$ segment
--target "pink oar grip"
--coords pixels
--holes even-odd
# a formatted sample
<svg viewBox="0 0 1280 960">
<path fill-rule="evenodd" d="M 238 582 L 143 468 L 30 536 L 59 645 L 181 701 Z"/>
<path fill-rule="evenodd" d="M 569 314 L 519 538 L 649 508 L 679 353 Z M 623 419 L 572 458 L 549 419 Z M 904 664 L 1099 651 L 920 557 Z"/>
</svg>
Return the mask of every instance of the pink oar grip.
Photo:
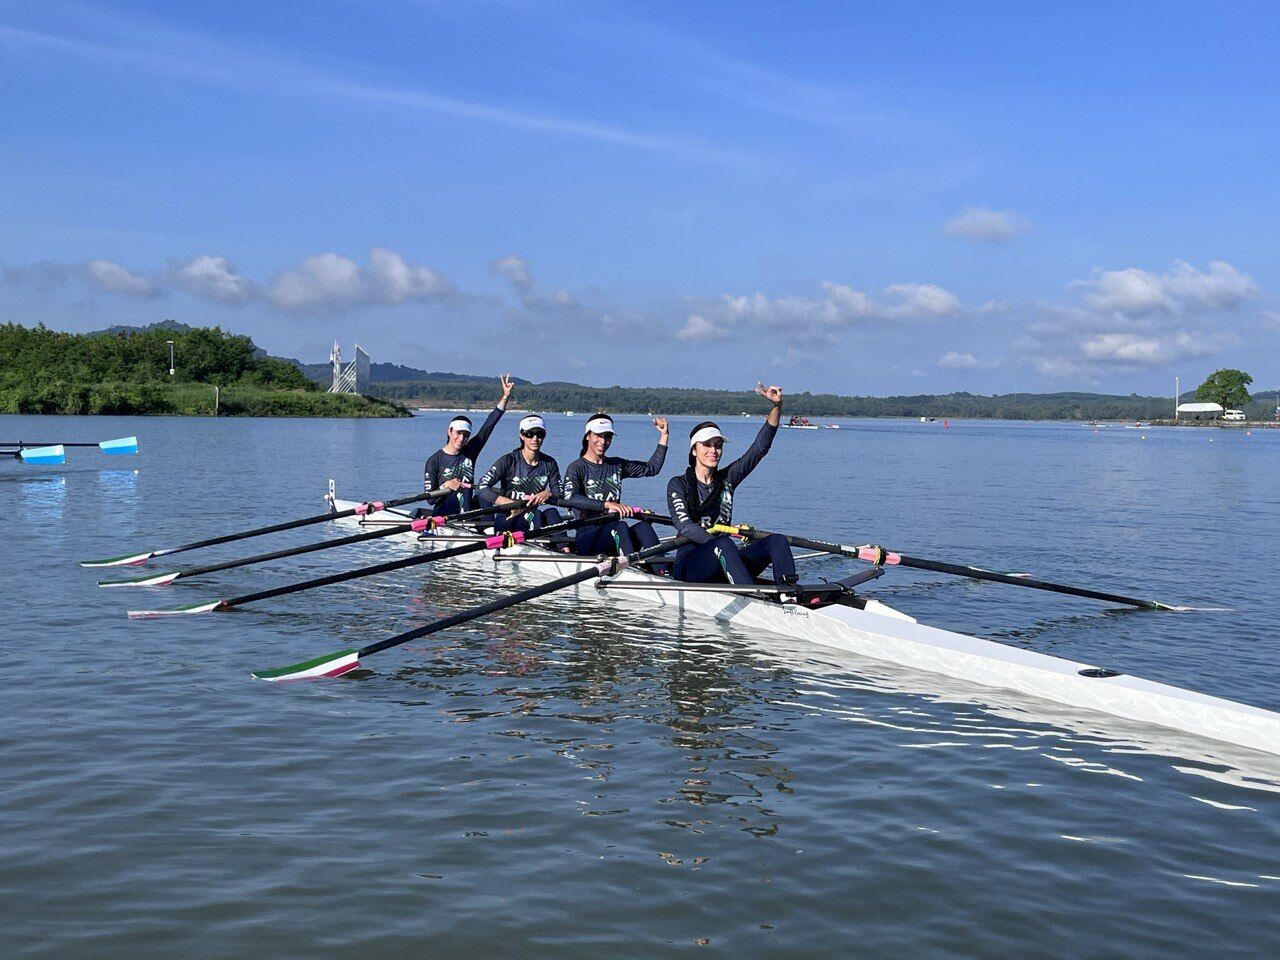
<svg viewBox="0 0 1280 960">
<path fill-rule="evenodd" d="M 363 516 L 371 513 L 380 511 L 385 508 L 385 503 L 376 501 L 357 505 L 354 509 L 354 514 L 358 516 Z"/>
</svg>

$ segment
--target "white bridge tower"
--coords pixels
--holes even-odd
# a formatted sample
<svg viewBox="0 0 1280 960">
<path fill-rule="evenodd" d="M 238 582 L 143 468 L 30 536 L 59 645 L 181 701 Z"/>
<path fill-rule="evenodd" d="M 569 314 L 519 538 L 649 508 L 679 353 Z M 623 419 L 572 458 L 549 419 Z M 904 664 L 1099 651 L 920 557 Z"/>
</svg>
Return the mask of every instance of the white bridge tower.
<svg viewBox="0 0 1280 960">
<path fill-rule="evenodd" d="M 370 357 L 357 343 L 354 347 L 356 358 L 344 366 L 341 359 L 341 349 L 335 340 L 330 357 L 332 372 L 332 382 L 328 392 L 333 393 L 360 394 L 368 394 L 370 381 Z"/>
</svg>

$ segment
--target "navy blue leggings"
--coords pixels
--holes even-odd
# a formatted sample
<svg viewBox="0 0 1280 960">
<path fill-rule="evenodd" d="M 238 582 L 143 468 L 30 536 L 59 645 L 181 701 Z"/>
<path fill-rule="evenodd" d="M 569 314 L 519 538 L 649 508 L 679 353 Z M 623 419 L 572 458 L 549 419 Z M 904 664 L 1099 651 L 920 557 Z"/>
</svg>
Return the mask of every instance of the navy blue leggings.
<svg viewBox="0 0 1280 960">
<path fill-rule="evenodd" d="M 657 545 L 660 539 L 649 521 L 638 521 L 631 524 L 621 519 L 611 523 L 577 529 L 575 536 L 574 553 L 583 556 L 607 555 L 611 556 L 631 554 L 640 549 Z"/>
<path fill-rule="evenodd" d="M 493 528 L 496 533 L 512 531 L 522 531 L 527 532 L 546 526 L 563 522 L 563 518 L 558 509 L 550 506 L 541 506 L 533 510 L 533 517 L 531 523 L 529 512 L 521 513 L 512 517 L 505 514 L 496 514 L 492 519 Z"/>
<path fill-rule="evenodd" d="M 773 534 L 767 537 L 744 544 L 740 549 L 729 535 L 718 535 L 709 542 L 680 550 L 675 563 L 674 578 L 686 582 L 713 583 L 727 581 L 734 584 L 752 584 L 760 573 L 771 565 L 775 583 L 796 582 L 796 569 L 789 545 L 783 535 Z"/>
<path fill-rule="evenodd" d="M 471 491 L 467 489 L 452 491 L 428 508 L 432 516 L 453 516 L 473 509 Z"/>
</svg>

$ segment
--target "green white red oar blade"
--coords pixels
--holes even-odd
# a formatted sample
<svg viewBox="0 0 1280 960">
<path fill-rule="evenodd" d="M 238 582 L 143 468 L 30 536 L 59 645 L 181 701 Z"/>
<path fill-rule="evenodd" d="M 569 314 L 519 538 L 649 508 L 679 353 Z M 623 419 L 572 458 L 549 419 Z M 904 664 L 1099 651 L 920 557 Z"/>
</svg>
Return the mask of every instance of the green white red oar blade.
<svg viewBox="0 0 1280 960">
<path fill-rule="evenodd" d="M 148 619 L 208 613 L 218 610 L 229 609 L 225 600 L 218 600 L 210 602 L 196 603 L 176 608 L 164 610 L 129 610 L 127 616 L 131 619 Z"/>
<path fill-rule="evenodd" d="M 120 580 L 101 580 L 96 584 L 102 588 L 133 587 L 168 586 L 181 577 L 182 573 L 177 571 L 152 574 L 140 577 Z"/>
<path fill-rule="evenodd" d="M 355 649 L 347 649 L 307 661 L 288 666 L 254 672 L 250 675 L 256 679 L 274 682 L 320 678 L 331 678 L 340 676 L 360 667 L 359 651 Z"/>
<path fill-rule="evenodd" d="M 101 559 L 80 561 L 78 565 L 88 568 L 143 565 L 151 558 L 160 555 L 159 552 L 144 552 L 146 553 L 131 554 Z"/>
</svg>

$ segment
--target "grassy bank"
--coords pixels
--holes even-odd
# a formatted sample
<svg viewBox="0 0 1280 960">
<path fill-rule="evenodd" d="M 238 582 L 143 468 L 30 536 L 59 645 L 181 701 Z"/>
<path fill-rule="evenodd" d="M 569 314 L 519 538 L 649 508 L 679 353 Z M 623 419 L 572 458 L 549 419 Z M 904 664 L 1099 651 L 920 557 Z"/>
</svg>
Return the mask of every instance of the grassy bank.
<svg viewBox="0 0 1280 960">
<path fill-rule="evenodd" d="M 15 387 L 0 387 L 0 414 L 76 414 L 213 416 L 215 404 L 215 387 L 209 384 L 189 383 L 70 383 L 58 381 L 36 385 L 26 384 Z M 333 394 L 297 389 L 275 389 L 243 384 L 233 384 L 219 388 L 218 416 L 285 416 L 304 417 L 377 418 L 410 416 L 408 412 L 389 402 L 353 395 Z"/>
<path fill-rule="evenodd" d="M 72 334 L 9 323 L 0 325 L 0 414 L 96 414 L 213 416 L 215 409 L 215 388 L 221 392 L 216 412 L 222 416 L 370 417 L 409 417 L 409 412 L 386 400 L 326 393 L 288 361 L 269 357 L 248 338 L 215 329 L 162 324 L 143 329 L 123 328 L 96 334 Z"/>
</svg>

